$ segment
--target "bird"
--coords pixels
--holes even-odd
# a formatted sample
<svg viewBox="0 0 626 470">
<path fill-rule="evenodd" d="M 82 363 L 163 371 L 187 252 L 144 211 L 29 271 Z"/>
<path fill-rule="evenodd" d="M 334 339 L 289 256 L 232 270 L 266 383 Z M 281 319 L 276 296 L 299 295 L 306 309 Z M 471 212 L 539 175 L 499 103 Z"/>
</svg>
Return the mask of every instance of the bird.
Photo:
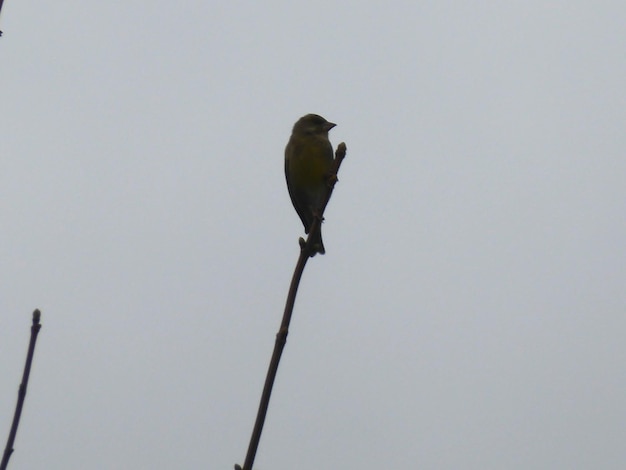
<svg viewBox="0 0 626 470">
<path fill-rule="evenodd" d="M 299 119 L 293 126 L 292 133 L 285 149 L 285 174 L 289 194 L 293 205 L 304 226 L 307 235 L 310 231 L 313 221 L 321 216 L 322 206 L 329 189 L 328 183 L 334 162 L 333 147 L 329 140 L 328 132 L 337 125 L 328 121 L 320 115 L 314 114 L 307 114 Z M 325 254 L 325 248 L 322 241 L 321 227 L 313 241 L 312 257 L 317 253 Z"/>
</svg>

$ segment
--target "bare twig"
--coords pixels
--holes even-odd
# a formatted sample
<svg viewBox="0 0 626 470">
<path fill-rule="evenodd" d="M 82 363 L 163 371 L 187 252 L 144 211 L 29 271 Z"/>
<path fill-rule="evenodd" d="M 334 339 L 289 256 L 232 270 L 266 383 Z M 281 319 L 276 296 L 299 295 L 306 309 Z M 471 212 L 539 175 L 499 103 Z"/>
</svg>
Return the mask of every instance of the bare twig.
<svg viewBox="0 0 626 470">
<path fill-rule="evenodd" d="M 0 465 L 0 470 L 6 470 L 10 457 L 14 450 L 13 447 L 21 415 L 23 404 L 25 399 L 28 382 L 37 336 L 41 327 L 40 321 L 41 313 L 37 308 L 33 313 L 30 341 L 22 379 L 18 392 L 18 399 L 12 425 Z"/>
<path fill-rule="evenodd" d="M 3 5 L 3 1 L 5 0 L 0 0 L 0 15 L 1 13 L 2 7 Z M 0 31 L 0 36 L 2 36 L 2 31 Z"/>
<path fill-rule="evenodd" d="M 306 263 L 314 251 L 314 240 L 318 239 L 317 235 L 321 229 L 321 223 L 323 219 L 323 214 L 332 194 L 337 178 L 338 171 L 346 153 L 346 143 L 340 143 L 336 151 L 333 167 L 327 179 L 328 183 L 328 191 L 318 217 L 315 217 L 306 241 L 300 239 L 301 250 L 291 282 L 280 328 L 277 334 L 274 348 L 266 378 L 255 423 L 243 468 L 236 463 L 235 470 L 252 470 L 252 468 L 258 447 L 269 403 L 270 398 L 279 363 L 286 341 L 298 287 Z"/>
</svg>

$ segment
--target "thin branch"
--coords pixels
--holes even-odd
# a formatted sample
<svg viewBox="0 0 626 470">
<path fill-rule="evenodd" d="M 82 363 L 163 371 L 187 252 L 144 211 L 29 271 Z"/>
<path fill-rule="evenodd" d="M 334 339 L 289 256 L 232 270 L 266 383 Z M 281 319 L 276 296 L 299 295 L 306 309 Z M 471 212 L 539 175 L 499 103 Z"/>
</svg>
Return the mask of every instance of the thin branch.
<svg viewBox="0 0 626 470">
<path fill-rule="evenodd" d="M 40 321 L 41 313 L 37 308 L 33 313 L 30 341 L 21 384 L 19 386 L 17 403 L 12 425 L 4 452 L 2 461 L 0 464 L 0 470 L 6 470 L 10 457 L 14 450 L 13 447 L 17 431 L 26 394 L 28 382 L 37 337 L 41 326 Z"/>
<path fill-rule="evenodd" d="M 2 7 L 3 5 L 3 1 L 5 0 L 0 0 L 0 15 L 1 13 Z M 0 36 L 2 36 L 2 31 L 0 31 Z"/>
<path fill-rule="evenodd" d="M 338 180 L 337 174 L 346 153 L 346 143 L 340 143 L 336 151 L 332 170 L 327 179 L 328 185 L 328 191 L 320 212 L 319 217 L 315 217 L 306 242 L 300 238 L 301 250 L 291 282 L 280 328 L 277 334 L 274 348 L 261 398 L 259 407 L 248 450 L 243 468 L 236 463 L 235 470 L 252 470 L 270 400 L 271 394 L 282 352 L 285 346 L 296 296 L 301 277 L 307 261 L 315 253 L 313 240 L 319 239 L 315 236 L 321 231 L 321 223 L 323 219 L 323 214 L 332 194 L 335 185 Z"/>
</svg>

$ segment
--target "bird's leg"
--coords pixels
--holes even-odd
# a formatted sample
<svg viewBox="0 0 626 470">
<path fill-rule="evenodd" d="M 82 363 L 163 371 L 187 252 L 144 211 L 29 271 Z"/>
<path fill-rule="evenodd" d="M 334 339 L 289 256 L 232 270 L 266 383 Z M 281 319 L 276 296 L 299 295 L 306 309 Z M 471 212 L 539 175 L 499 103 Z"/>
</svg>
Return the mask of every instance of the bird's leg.
<svg viewBox="0 0 626 470">
<path fill-rule="evenodd" d="M 318 209 L 312 209 L 312 214 L 314 218 L 319 220 L 321 224 L 324 220 L 324 217 L 321 216 L 321 211 Z"/>
<path fill-rule="evenodd" d="M 332 188 L 338 180 L 337 174 L 335 173 L 330 173 L 325 176 L 325 178 L 326 184 L 328 188 Z"/>
</svg>

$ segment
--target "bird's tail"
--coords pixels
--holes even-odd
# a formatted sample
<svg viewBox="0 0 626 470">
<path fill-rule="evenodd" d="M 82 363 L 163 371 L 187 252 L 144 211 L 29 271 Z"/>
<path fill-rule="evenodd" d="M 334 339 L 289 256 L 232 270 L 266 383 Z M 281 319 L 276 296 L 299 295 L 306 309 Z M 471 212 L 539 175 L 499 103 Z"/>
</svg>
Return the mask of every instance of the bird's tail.
<svg viewBox="0 0 626 470">
<path fill-rule="evenodd" d="M 322 255 L 325 254 L 325 248 L 323 244 L 321 233 L 321 230 L 319 230 L 313 240 L 312 244 L 312 248 L 311 257 L 316 256 L 314 255 L 318 253 Z"/>
</svg>

